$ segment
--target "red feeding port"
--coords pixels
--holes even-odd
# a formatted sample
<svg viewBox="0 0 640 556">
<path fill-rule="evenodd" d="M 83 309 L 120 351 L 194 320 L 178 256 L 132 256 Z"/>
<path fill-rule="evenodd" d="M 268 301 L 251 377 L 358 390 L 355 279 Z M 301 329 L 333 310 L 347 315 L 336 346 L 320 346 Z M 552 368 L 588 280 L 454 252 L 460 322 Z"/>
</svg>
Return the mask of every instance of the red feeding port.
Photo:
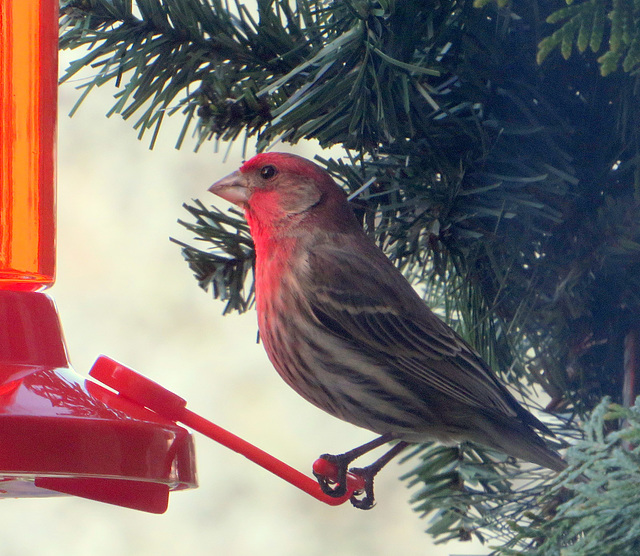
<svg viewBox="0 0 640 556">
<path fill-rule="evenodd" d="M 169 491 L 197 487 L 193 441 L 187 430 L 149 410 L 125 399 L 102 386 L 75 373 L 69 366 L 56 311 L 51 299 L 43 293 L 5 291 L 0 291 L 0 497 L 48 496 L 58 493 L 65 493 L 155 513 L 163 513 L 167 508 Z"/>
</svg>

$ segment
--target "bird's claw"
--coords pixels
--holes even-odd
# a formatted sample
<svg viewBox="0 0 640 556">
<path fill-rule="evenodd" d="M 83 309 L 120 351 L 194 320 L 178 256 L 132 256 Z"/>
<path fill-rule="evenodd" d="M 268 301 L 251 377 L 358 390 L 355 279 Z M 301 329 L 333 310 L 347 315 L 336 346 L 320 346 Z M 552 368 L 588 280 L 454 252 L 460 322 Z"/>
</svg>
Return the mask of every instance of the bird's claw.
<svg viewBox="0 0 640 556">
<path fill-rule="evenodd" d="M 347 488 L 346 483 L 338 483 L 331 480 L 326 477 L 316 475 L 316 478 L 323 493 L 334 498 L 339 498 L 345 495 Z"/>
<path fill-rule="evenodd" d="M 328 477 L 327 475 L 313 471 L 316 478 L 323 493 L 334 498 L 339 498 L 345 495 L 347 490 L 347 467 L 350 462 L 339 456 L 328 454 L 323 454 L 318 458 L 333 464 L 337 470 L 335 477 Z"/>
<path fill-rule="evenodd" d="M 366 468 L 353 468 L 349 469 L 349 472 L 360 477 L 364 480 L 364 489 L 354 492 L 350 498 L 350 501 L 353 506 L 359 509 L 368 510 L 375 506 L 375 500 L 373 490 L 373 485 L 375 473 L 372 474 L 370 469 Z M 362 493 L 365 496 L 362 498 Z"/>
</svg>

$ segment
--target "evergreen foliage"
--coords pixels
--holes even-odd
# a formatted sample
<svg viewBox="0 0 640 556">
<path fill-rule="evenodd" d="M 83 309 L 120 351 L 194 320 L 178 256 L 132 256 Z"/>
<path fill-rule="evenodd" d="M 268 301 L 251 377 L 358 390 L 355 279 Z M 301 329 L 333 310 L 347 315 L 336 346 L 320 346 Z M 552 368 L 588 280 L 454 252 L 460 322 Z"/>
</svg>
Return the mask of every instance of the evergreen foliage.
<svg viewBox="0 0 640 556">
<path fill-rule="evenodd" d="M 615 71 L 621 62 L 623 70 L 628 72 L 635 69 L 640 62 L 640 3 L 634 0 L 585 0 L 575 3 L 571 0 L 566 0 L 567 6 L 555 11 L 547 17 L 547 22 L 551 24 L 562 23 L 557 30 L 540 42 L 538 53 L 538 62 L 543 62 L 550 52 L 559 47 L 564 58 L 570 58 L 574 45 L 581 54 L 588 48 L 595 53 L 599 52 L 605 36 L 608 36 L 608 50 L 598 58 L 601 73 L 604 77 Z"/>
<path fill-rule="evenodd" d="M 638 474 L 640 463 L 640 404 L 628 409 L 604 399 L 595 409 L 585 428 L 586 437 L 570 449 L 568 454 L 574 468 L 561 474 L 540 500 L 541 504 L 551 504 L 557 507 L 550 518 L 527 527 L 514 526 L 518 535 L 508 544 L 515 545 L 524 538 L 538 546 L 525 552 L 531 556 L 636 556 L 640 549 L 640 482 Z M 512 555 L 524 555 L 523 551 L 504 546 L 498 553 Z M 581 481 L 577 480 L 580 474 L 589 480 Z M 572 496 L 568 498 L 567 486 L 571 489 Z M 625 424 L 619 429 L 619 423 Z"/>
<path fill-rule="evenodd" d="M 227 302 L 224 313 L 236 310 L 243 313 L 253 305 L 255 291 L 251 285 L 246 292 L 246 276 L 252 271 L 254 260 L 253 243 L 248 226 L 242 214 L 234 209 L 228 213 L 221 211 L 215 207 L 206 208 L 200 201 L 194 201 L 194 206 L 185 206 L 196 222 L 178 221 L 193 233 L 196 239 L 210 244 L 209 249 L 205 251 L 176 240 L 172 240 L 182 247 L 184 255 L 188 261 L 200 286 L 206 290 L 211 288 L 214 298 Z"/>
<path fill-rule="evenodd" d="M 140 136 L 150 130 L 152 146 L 165 115 L 181 115 L 185 122 L 176 144 L 183 145 L 191 129 L 196 150 L 207 141 L 253 140 L 260 151 L 279 141 L 317 140 L 322 147 L 343 146 L 345 157 L 318 160 L 354 198 L 352 202 L 365 227 L 411 282 L 424 287 L 425 296 L 533 406 L 541 393 L 560 418 L 550 423 L 561 443 L 575 443 L 577 425 L 606 395 L 619 404 L 625 402 L 625 371 L 638 371 L 629 355 L 640 324 L 640 109 L 635 72 L 639 27 L 634 0 L 587 0 L 566 6 L 562 0 L 514 0 L 507 2 L 448 0 L 257 0 L 257 10 L 220 0 L 71 0 L 63 2 L 61 48 L 90 47 L 67 68 L 63 82 L 88 66 L 92 71 L 78 102 L 95 87 L 112 80 L 120 87 L 109 115 L 135 116 Z M 590 524 L 565 509 L 572 499 L 547 472 L 520 466 L 476 446 L 446 447 L 426 443 L 406 459 L 415 467 L 404 478 L 415 487 L 415 509 L 432 520 L 428 532 L 439 539 L 479 537 L 514 551 L 561 542 L 570 546 L 607 530 L 592 526 L 578 537 L 568 528 L 561 539 L 547 530 L 559 515 L 572 516 L 566 523 Z M 181 245 L 200 285 L 226 302 L 225 311 L 245 311 L 253 305 L 252 243 L 240 213 L 224 213 L 196 201 L 187 207 L 190 220 L 184 223 L 199 240 L 199 247 Z M 599 451 L 592 445 L 593 483 L 615 492 L 616 485 L 598 482 L 605 468 L 595 464 Z M 635 451 L 629 451 L 629 459 L 616 476 L 631 478 Z M 596 60 L 601 47 L 608 39 L 609 51 Z M 585 469 L 584 459 L 576 458 L 577 470 Z M 591 439 L 597 423 L 586 430 Z M 568 57 L 575 43 L 579 54 Z"/>
</svg>

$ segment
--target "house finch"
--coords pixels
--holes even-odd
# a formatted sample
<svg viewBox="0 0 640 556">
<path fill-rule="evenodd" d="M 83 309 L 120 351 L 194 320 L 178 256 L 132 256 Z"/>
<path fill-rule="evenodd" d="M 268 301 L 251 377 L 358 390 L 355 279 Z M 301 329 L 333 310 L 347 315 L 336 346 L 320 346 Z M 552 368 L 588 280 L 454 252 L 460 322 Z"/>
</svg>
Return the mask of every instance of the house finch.
<svg viewBox="0 0 640 556">
<path fill-rule="evenodd" d="M 256 258 L 255 273 L 256 301 L 260 336 L 269 358 L 281 377 L 306 400 L 336 417 L 382 435 L 377 440 L 338 456 L 321 456 L 339 468 L 335 486 L 319 476 L 324 491 L 337 496 L 345 493 L 347 465 L 360 455 L 389 441 L 400 441 L 384 456 L 367 468 L 355 470 L 365 478 L 365 499 L 351 498 L 355 506 L 365 508 L 373 506 L 373 475 L 408 444 L 434 439 L 448 444 L 469 440 L 559 472 L 565 467 L 564 461 L 543 442 L 534 429 L 551 434 L 548 428 L 519 404 L 482 359 L 454 330 L 440 320 L 426 305 L 403 276 L 361 228 L 343 192 L 328 174 L 314 163 L 292 154 L 261 153 L 242 165 L 240 169 L 211 186 L 210 191 L 243 208 L 255 246 Z"/>
</svg>

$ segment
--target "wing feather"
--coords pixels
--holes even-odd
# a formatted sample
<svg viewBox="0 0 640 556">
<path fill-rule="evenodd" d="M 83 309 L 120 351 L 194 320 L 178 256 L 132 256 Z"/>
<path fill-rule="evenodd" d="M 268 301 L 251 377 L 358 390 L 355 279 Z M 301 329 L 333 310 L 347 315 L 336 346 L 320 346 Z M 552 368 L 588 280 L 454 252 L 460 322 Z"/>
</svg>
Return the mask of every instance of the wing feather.
<svg viewBox="0 0 640 556">
<path fill-rule="evenodd" d="M 363 255 L 331 245 L 311 252 L 308 259 L 312 311 L 321 323 L 353 348 L 386 363 L 395 376 L 417 391 L 431 389 L 431 395 L 440 393 L 465 404 L 507 416 L 528 415 L 472 348 L 432 312 L 399 272 L 376 248 Z M 539 428 L 537 420 L 532 416 L 530 424 Z"/>
</svg>

